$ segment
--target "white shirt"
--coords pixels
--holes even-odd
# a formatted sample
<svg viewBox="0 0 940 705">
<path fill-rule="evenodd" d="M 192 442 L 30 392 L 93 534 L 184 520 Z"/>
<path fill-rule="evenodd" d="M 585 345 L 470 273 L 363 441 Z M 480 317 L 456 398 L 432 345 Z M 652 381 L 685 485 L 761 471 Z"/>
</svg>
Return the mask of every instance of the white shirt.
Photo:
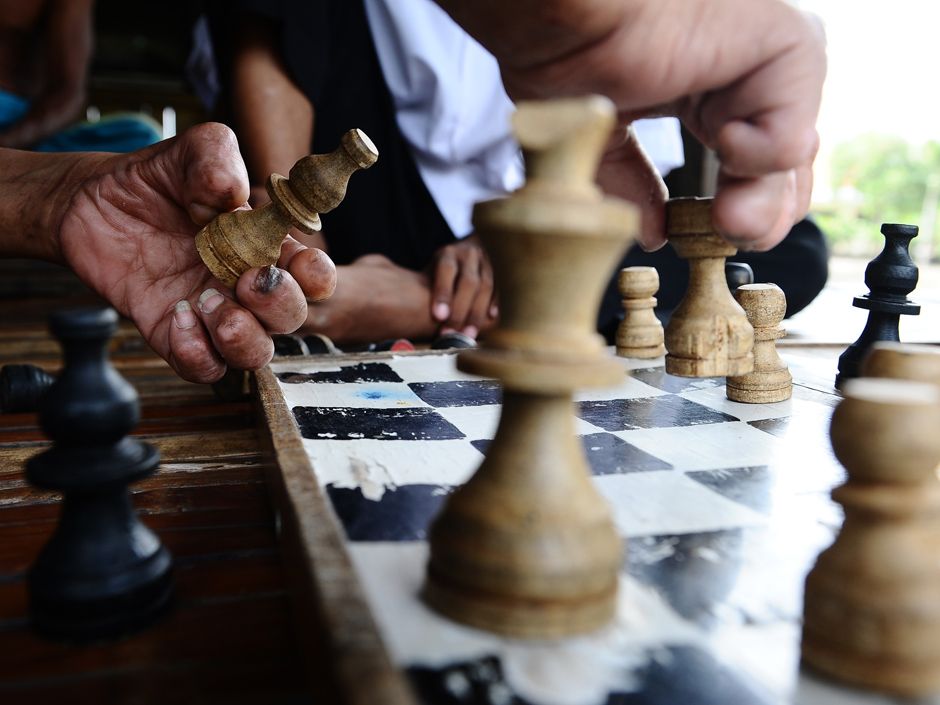
<svg viewBox="0 0 940 705">
<path fill-rule="evenodd" d="M 399 129 L 410 146 L 423 181 L 453 233 L 460 238 L 472 232 L 471 215 L 474 203 L 501 196 L 523 184 L 524 172 L 519 147 L 511 133 L 510 117 L 515 107 L 504 90 L 498 65 L 494 57 L 450 18 L 433 0 L 365 0 L 367 17 L 385 81 L 391 93 Z M 683 163 L 682 143 L 677 119 L 640 120 L 634 123 L 638 137 L 662 174 Z"/>
</svg>

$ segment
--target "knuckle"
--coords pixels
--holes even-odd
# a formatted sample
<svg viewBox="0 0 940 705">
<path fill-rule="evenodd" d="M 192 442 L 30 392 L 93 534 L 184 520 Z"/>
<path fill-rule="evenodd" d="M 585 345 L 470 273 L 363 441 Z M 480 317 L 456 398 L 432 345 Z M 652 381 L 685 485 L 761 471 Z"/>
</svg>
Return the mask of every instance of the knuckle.
<svg viewBox="0 0 940 705">
<path fill-rule="evenodd" d="M 229 308 L 219 318 L 215 331 L 215 337 L 218 344 L 225 348 L 238 348 L 246 344 L 251 339 L 256 327 L 256 322 L 253 316 L 245 310 L 237 308 Z"/>
</svg>

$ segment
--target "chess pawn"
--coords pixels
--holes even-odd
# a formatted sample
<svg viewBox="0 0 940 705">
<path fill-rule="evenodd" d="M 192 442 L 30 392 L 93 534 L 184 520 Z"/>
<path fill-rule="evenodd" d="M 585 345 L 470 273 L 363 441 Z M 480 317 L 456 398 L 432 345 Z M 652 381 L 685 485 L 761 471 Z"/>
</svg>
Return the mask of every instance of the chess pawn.
<svg viewBox="0 0 940 705">
<path fill-rule="evenodd" d="M 849 479 L 832 493 L 833 499 L 844 506 L 845 520 L 837 539 L 819 557 L 806 579 L 802 643 L 802 661 L 818 671 L 854 685 L 913 697 L 940 690 L 940 563 L 935 559 L 940 551 L 940 484 L 936 473 L 940 455 L 940 390 L 931 385 L 899 380 L 866 378 L 845 381 L 844 396 L 831 421 L 832 446 Z"/>
<path fill-rule="evenodd" d="M 301 159 L 291 168 L 288 178 L 272 173 L 266 185 L 271 202 L 253 210 L 241 210 L 220 214 L 196 234 L 196 248 L 202 260 L 215 277 L 227 286 L 234 288 L 240 275 L 251 268 L 276 264 L 279 259 L 281 244 L 292 226 L 308 234 L 322 229 L 319 214 L 333 210 L 344 199 L 349 178 L 358 170 L 369 168 L 378 158 L 378 151 L 365 133 L 353 128 L 342 137 L 341 144 L 334 152 L 324 155 L 310 155 Z"/>
<path fill-rule="evenodd" d="M 792 377 L 786 365 L 781 359 L 776 348 L 776 340 L 785 336 L 785 330 L 779 325 L 785 316 L 786 300 L 784 293 L 777 285 L 768 283 L 742 285 L 736 289 L 734 297 L 743 308 L 754 330 L 754 370 L 741 376 L 729 376 L 726 381 L 726 395 L 730 400 L 746 403 L 774 403 L 789 399 L 792 393 Z"/>
<path fill-rule="evenodd" d="M 906 344 L 898 342 L 882 341 L 874 343 L 862 363 L 862 374 L 866 377 L 883 377 L 930 383 L 940 385 L 940 347 L 929 345 Z"/>
<path fill-rule="evenodd" d="M 457 359 L 460 370 L 501 380 L 503 403 L 499 426 L 481 467 L 466 484 L 453 493 L 429 530 L 430 557 L 423 598 L 437 611 L 463 623 L 516 637 L 551 638 L 597 629 L 614 615 L 623 549 L 607 503 L 595 488 L 574 424 L 572 392 L 582 386 L 614 385 L 624 376 L 621 364 L 609 354 L 595 330 L 596 313 L 607 278 L 631 240 L 638 219 L 633 206 L 604 196 L 593 182 L 602 152 L 614 126 L 615 110 L 609 100 L 597 97 L 520 104 L 512 122 L 526 158 L 528 182 L 508 198 L 476 204 L 473 223 L 492 261 L 500 302 L 501 319 L 480 348 L 463 351 Z"/>
<path fill-rule="evenodd" d="M 886 237 L 883 251 L 866 266 L 865 283 L 870 293 L 854 298 L 853 306 L 870 311 L 867 322 L 859 338 L 843 352 L 838 361 L 838 372 L 835 384 L 838 389 L 844 380 L 859 377 L 861 364 L 872 343 L 879 341 L 899 341 L 899 315 L 918 315 L 921 307 L 907 298 L 917 285 L 919 271 L 909 255 L 909 243 L 918 233 L 918 226 L 886 223 L 881 226 L 881 233 Z"/>
<path fill-rule="evenodd" d="M 112 367 L 107 358 L 107 343 L 117 326 L 117 314 L 111 309 L 90 309 L 56 313 L 51 318 L 51 330 L 63 346 L 64 368 L 40 402 L 40 424 L 53 443 L 51 448 L 27 461 L 26 478 L 35 485 L 63 493 L 62 510 L 53 536 L 40 552 L 27 575 L 31 620 L 38 632 L 49 636 L 82 641 L 120 635 L 146 625 L 166 608 L 172 591 L 171 558 L 156 536 L 139 522 L 128 495 L 128 484 L 154 473 L 160 458 L 154 447 L 127 436 L 140 419 L 136 392 Z"/>
<path fill-rule="evenodd" d="M 725 258 L 736 253 L 736 249 L 725 241 L 714 229 L 711 221 L 712 199 L 679 198 L 668 201 L 666 209 L 666 229 L 668 239 L 680 258 L 688 260 L 690 269 L 688 290 L 665 328 L 666 373 L 687 377 L 739 376 L 752 371 L 754 363 L 753 353 L 754 333 L 745 313 L 729 291 L 725 275 Z"/>
<path fill-rule="evenodd" d="M 621 270 L 618 279 L 618 285 L 622 298 L 625 315 L 617 330 L 615 342 L 617 356 L 646 359 L 659 357 L 665 354 L 663 327 L 654 312 L 657 301 L 654 295 L 659 289 L 659 278 L 657 270 L 653 267 L 628 267 Z"/>
</svg>

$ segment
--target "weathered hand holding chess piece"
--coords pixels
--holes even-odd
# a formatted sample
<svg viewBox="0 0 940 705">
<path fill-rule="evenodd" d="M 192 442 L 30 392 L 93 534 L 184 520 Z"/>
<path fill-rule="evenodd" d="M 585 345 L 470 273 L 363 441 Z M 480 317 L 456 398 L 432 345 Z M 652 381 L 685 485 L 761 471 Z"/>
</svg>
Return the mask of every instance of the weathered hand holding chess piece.
<svg viewBox="0 0 940 705">
<path fill-rule="evenodd" d="M 624 318 L 617 330 L 615 339 L 617 356 L 645 359 L 657 358 L 665 354 L 664 337 L 664 329 L 654 311 L 657 302 L 654 295 L 659 290 L 659 276 L 655 267 L 630 267 L 621 269 L 618 279 L 618 288 L 623 298 Z"/>
<path fill-rule="evenodd" d="M 166 608 L 172 591 L 171 558 L 156 536 L 138 520 L 128 493 L 128 484 L 154 473 L 160 458 L 154 447 L 127 436 L 140 419 L 136 391 L 116 372 L 107 359 L 107 343 L 117 326 L 118 318 L 113 309 L 90 309 L 53 314 L 50 328 L 62 345 L 65 359 L 62 372 L 42 398 L 40 412 L 41 427 L 53 441 L 53 447 L 27 461 L 27 478 L 33 485 L 63 492 L 62 510 L 56 530 L 31 567 L 28 577 L 31 619 L 36 630 L 47 636 L 82 641 L 122 635 L 146 625 Z"/>
<path fill-rule="evenodd" d="M 802 658 L 811 668 L 852 684 L 907 696 L 917 696 L 940 690 L 940 563 L 936 558 L 940 549 L 940 483 L 936 473 L 940 457 L 940 391 L 933 385 L 899 380 L 866 378 L 845 381 L 844 398 L 833 415 L 831 426 L 832 449 L 849 474 L 846 483 L 832 492 L 833 498 L 845 508 L 845 522 L 834 544 L 821 553 L 806 580 L 802 644 Z"/>
<path fill-rule="evenodd" d="M 882 377 L 930 383 L 940 385 L 940 347 L 934 345 L 910 344 L 888 341 L 881 341 L 873 344 L 863 361 L 861 372 L 864 377 Z"/>
<path fill-rule="evenodd" d="M 608 621 L 614 614 L 622 547 L 607 504 L 594 487 L 574 426 L 572 394 L 578 387 L 614 385 L 623 378 L 622 364 L 606 353 L 603 339 L 594 331 L 596 314 L 604 284 L 635 232 L 637 217 L 632 205 L 604 196 L 594 183 L 600 155 L 614 125 L 615 107 L 605 98 L 593 97 L 541 103 L 521 103 L 512 123 L 527 160 L 528 182 L 508 198 L 477 204 L 473 222 L 491 259 L 500 299 L 500 322 L 481 348 L 462 352 L 457 366 L 465 372 L 499 378 L 503 388 L 503 407 L 499 427 L 478 472 L 451 496 L 429 533 L 431 553 L 424 597 L 433 608 L 454 619 L 481 628 L 520 637 L 554 637 L 592 630 Z"/>
<path fill-rule="evenodd" d="M 754 370 L 741 376 L 729 376 L 726 381 L 726 395 L 730 400 L 746 403 L 774 403 L 789 399 L 792 393 L 792 377 L 786 365 L 781 359 L 776 348 L 776 340 L 786 335 L 785 330 L 779 325 L 786 314 L 786 298 L 782 290 L 773 283 L 743 285 L 736 289 L 734 297 L 744 310 L 754 330 Z"/>
<path fill-rule="evenodd" d="M 918 233 L 918 226 L 886 223 L 881 226 L 881 232 L 885 237 L 885 249 L 866 266 L 865 281 L 870 293 L 854 298 L 853 306 L 870 311 L 867 322 L 859 338 L 843 352 L 839 359 L 835 386 L 840 388 L 843 381 L 859 376 L 861 363 L 872 344 L 877 341 L 899 341 L 899 315 L 918 315 L 921 307 L 907 298 L 917 285 L 919 271 L 909 255 L 909 243 Z"/>
<path fill-rule="evenodd" d="M 267 183 L 267 191 L 272 200 L 260 208 L 222 213 L 196 234 L 196 248 L 203 261 L 214 276 L 227 286 L 234 287 L 240 275 L 251 268 L 277 264 L 282 242 L 292 226 L 308 234 L 321 230 L 320 213 L 329 212 L 341 203 L 345 195 L 349 179 L 356 170 L 369 168 L 378 158 L 378 151 L 365 133 L 355 128 L 343 136 L 340 147 L 330 154 L 305 156 L 292 167 L 287 178 L 273 173 Z"/>
<path fill-rule="evenodd" d="M 690 273 L 687 292 L 665 328 L 666 373 L 687 377 L 734 376 L 746 374 L 753 369 L 754 361 L 752 353 L 754 334 L 746 315 L 729 290 L 725 275 L 725 258 L 736 253 L 736 248 L 726 242 L 713 228 L 711 219 L 712 199 L 679 198 L 668 201 L 666 209 L 666 227 L 668 240 L 680 257 L 689 261 Z"/>
</svg>

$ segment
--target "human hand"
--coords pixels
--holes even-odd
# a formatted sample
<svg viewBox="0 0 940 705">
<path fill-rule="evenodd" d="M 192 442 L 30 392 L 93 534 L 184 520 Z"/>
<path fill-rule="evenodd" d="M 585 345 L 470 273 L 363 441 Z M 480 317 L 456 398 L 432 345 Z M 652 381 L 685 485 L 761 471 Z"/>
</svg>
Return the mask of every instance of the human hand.
<svg viewBox="0 0 940 705">
<path fill-rule="evenodd" d="M 439 325 L 431 318 L 431 290 L 428 275 L 400 267 L 378 253 L 360 257 L 350 264 L 338 267 L 335 292 L 328 300 L 310 304 L 306 321 L 300 331 L 307 333 L 321 333 L 340 345 L 374 342 L 392 338 L 407 338 L 413 340 L 432 339 Z"/>
<path fill-rule="evenodd" d="M 214 382 L 222 377 L 228 366 L 257 370 L 270 360 L 274 350 L 269 334 L 296 331 L 306 317 L 306 299 L 327 297 L 335 283 L 335 269 L 326 254 L 287 241 L 282 249 L 281 267 L 254 268 L 241 276 L 233 293 L 210 274 L 196 253 L 194 236 L 199 227 L 221 212 L 243 207 L 248 196 L 248 181 L 235 138 L 229 128 L 211 123 L 195 127 L 179 137 L 127 155 L 86 155 L 80 174 L 69 174 L 74 192 L 61 200 L 65 204 L 58 222 L 58 249 L 62 260 L 119 311 L 134 322 L 153 349 L 167 360 L 182 378 L 197 382 Z"/>
<path fill-rule="evenodd" d="M 441 325 L 441 333 L 457 330 L 472 338 L 493 324 L 498 314 L 491 264 L 475 233 L 454 243 L 443 247 L 434 254 L 429 269 L 432 282 L 431 316 Z"/>
<path fill-rule="evenodd" d="M 825 73 L 825 40 L 819 22 L 779 0 L 521 0 L 508 9 L 504 3 L 492 0 L 464 3 L 454 0 L 438 0 L 447 10 L 498 57 L 509 92 L 514 98 L 547 98 L 596 92 L 608 96 L 616 103 L 623 123 L 645 116 L 678 115 L 698 138 L 717 153 L 722 164 L 713 212 L 714 226 L 741 249 L 764 250 L 779 242 L 808 208 L 812 180 L 811 167 L 819 143 L 815 125 Z"/>
</svg>

